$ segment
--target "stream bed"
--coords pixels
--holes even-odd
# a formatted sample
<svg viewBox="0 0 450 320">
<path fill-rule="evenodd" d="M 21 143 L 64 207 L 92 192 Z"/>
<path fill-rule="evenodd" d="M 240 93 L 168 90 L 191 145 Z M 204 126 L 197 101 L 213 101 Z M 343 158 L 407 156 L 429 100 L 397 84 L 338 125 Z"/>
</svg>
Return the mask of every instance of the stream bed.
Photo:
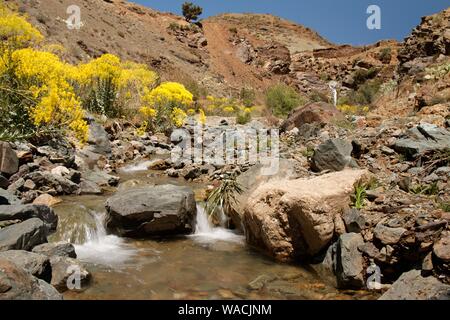
<svg viewBox="0 0 450 320">
<path fill-rule="evenodd" d="M 372 294 L 362 291 L 339 291 L 330 284 L 322 280 L 314 270 L 306 266 L 281 264 L 246 246 L 244 236 L 225 229 L 211 226 L 201 205 L 198 205 L 197 224 L 195 234 L 170 239 L 148 240 L 141 240 L 122 238 L 107 233 L 104 227 L 105 210 L 104 203 L 111 193 L 99 196 L 72 196 L 63 198 L 63 202 L 54 208 L 59 217 L 58 231 L 48 241 L 68 241 L 74 244 L 78 257 L 92 274 L 92 281 L 86 289 L 78 292 L 69 291 L 64 294 L 65 299 L 261 299 L 373 299 Z M 121 188 L 168 183 L 188 185 L 198 192 L 205 187 L 177 179 L 162 177 L 155 173 L 148 173 L 142 164 L 126 168 L 121 173 Z"/>
</svg>

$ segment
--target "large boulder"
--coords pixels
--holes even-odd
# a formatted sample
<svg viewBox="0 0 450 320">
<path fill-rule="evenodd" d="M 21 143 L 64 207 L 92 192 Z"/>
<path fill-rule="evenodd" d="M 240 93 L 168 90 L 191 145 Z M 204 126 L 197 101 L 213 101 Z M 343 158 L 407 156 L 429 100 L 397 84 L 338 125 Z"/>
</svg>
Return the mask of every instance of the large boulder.
<svg viewBox="0 0 450 320">
<path fill-rule="evenodd" d="M 138 237 L 184 234 L 191 232 L 193 227 L 193 223 L 196 213 L 196 205 L 193 191 L 189 188 L 172 185 L 161 185 L 123 191 L 108 199 L 106 203 L 108 228 L 123 236 Z"/>
<path fill-rule="evenodd" d="M 394 150 L 411 158 L 426 151 L 433 151 L 449 149 L 450 147 L 450 130 L 431 124 L 424 123 L 409 130 L 404 134 L 404 136 L 396 140 L 392 147 Z"/>
<path fill-rule="evenodd" d="M 44 222 L 50 232 L 55 231 L 58 223 L 58 217 L 52 209 L 44 205 L 39 205 L 30 204 L 26 205 L 0 205 L 0 221 L 11 220 L 21 220 L 23 221 L 32 218 L 38 218 Z"/>
<path fill-rule="evenodd" d="M 340 139 L 330 139 L 325 142 L 319 145 L 315 151 L 312 157 L 312 169 L 316 171 L 323 171 L 327 170 L 334 171 L 338 171 L 342 170 L 347 167 L 358 167 L 355 161 L 351 156 L 353 148 L 352 144 L 350 142 Z"/>
<path fill-rule="evenodd" d="M 0 141 L 0 173 L 3 173 L 9 175 L 15 174 L 18 171 L 19 167 L 19 161 L 17 156 L 13 149 L 11 147 L 9 143 L 7 142 Z"/>
<path fill-rule="evenodd" d="M 62 300 L 62 295 L 58 293 L 56 289 L 44 281 L 35 277 L 25 270 L 20 267 L 16 264 L 6 259 L 0 258 L 0 300 Z"/>
<path fill-rule="evenodd" d="M 22 250 L 10 250 L 8 251 L 0 252 L 0 259 L 5 259 L 17 264 L 34 276 L 45 281 L 50 282 L 51 278 L 52 271 L 49 258 L 47 256 Z"/>
<path fill-rule="evenodd" d="M 51 285 L 55 287 L 59 292 L 64 292 L 68 290 L 81 290 L 90 282 L 91 278 L 91 274 L 84 267 L 80 262 L 74 259 L 66 257 L 58 256 L 52 256 L 50 260 L 52 271 Z"/>
<path fill-rule="evenodd" d="M 336 259 L 336 273 L 338 286 L 341 288 L 354 288 L 358 289 L 364 286 L 364 260 L 362 254 L 358 249 L 358 246 L 363 245 L 364 241 L 361 235 L 356 233 L 348 233 L 340 236 L 337 246 Z"/>
<path fill-rule="evenodd" d="M 247 240 L 250 244 L 262 249 L 270 255 L 281 261 L 288 261 L 300 256 L 310 256 L 315 255 L 328 246 L 334 234 L 335 226 L 335 216 L 340 214 L 342 210 L 348 207 L 350 196 L 354 191 L 354 186 L 368 175 L 367 170 L 345 170 L 340 172 L 332 173 L 311 179 L 281 180 L 268 182 L 257 188 L 249 198 L 244 209 L 243 221 L 246 231 Z"/>
<path fill-rule="evenodd" d="M 47 228 L 43 221 L 37 218 L 33 218 L 17 224 L 14 224 L 10 226 L 0 229 L 0 252 L 10 250 L 31 250 L 35 246 L 47 242 Z"/>
<path fill-rule="evenodd" d="M 344 117 L 340 111 L 336 109 L 333 105 L 323 102 L 315 102 L 302 107 L 296 109 L 290 113 L 287 119 L 282 124 L 280 128 L 280 132 L 286 132 L 291 130 L 295 128 L 300 128 L 304 124 L 312 124 L 310 123 L 324 124 L 328 123 L 332 120 L 344 119 Z"/>
<path fill-rule="evenodd" d="M 380 297 L 380 300 L 450 300 L 450 286 L 442 283 L 434 277 L 423 277 L 420 270 L 412 270 L 402 274 L 398 280 L 393 284 L 391 288 Z"/>
</svg>

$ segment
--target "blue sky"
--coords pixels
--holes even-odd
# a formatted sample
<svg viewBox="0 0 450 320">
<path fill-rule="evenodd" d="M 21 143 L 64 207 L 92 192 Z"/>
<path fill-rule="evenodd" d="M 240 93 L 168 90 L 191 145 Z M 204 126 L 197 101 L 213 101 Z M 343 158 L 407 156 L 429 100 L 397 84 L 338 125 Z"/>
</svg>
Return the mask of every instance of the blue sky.
<svg viewBox="0 0 450 320">
<path fill-rule="evenodd" d="M 394 39 L 401 40 L 408 35 L 415 26 L 420 23 L 421 16 L 429 15 L 450 7 L 450 0 L 190 0 L 204 8 L 204 13 L 202 17 L 210 16 L 228 12 L 238 12 L 269 13 L 297 22 L 313 29 L 332 42 L 339 44 L 346 43 L 356 45 L 370 44 L 382 39 Z M 139 3 L 161 11 L 166 11 L 181 14 L 181 5 L 185 0 L 134 0 L 133 2 Z M 381 30 L 369 30 L 365 24 L 369 16 L 366 12 L 368 6 L 374 4 L 381 8 Z"/>
</svg>

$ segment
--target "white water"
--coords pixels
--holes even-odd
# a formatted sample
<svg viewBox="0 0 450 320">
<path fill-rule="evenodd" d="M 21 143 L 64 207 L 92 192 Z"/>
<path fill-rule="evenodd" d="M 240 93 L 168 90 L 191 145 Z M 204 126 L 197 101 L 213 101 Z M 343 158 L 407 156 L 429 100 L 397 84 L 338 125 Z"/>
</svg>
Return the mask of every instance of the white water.
<svg viewBox="0 0 450 320">
<path fill-rule="evenodd" d="M 120 169 L 122 172 L 129 173 L 143 171 L 147 171 L 149 166 L 156 160 L 148 160 L 150 161 L 146 161 L 128 165 Z"/>
<path fill-rule="evenodd" d="M 98 213 L 94 213 L 95 223 L 95 229 L 86 228 L 86 242 L 81 245 L 74 245 L 78 258 L 83 261 L 110 266 L 118 266 L 123 264 L 136 254 L 136 250 L 127 245 L 123 239 L 117 236 L 107 234 L 104 224 L 105 214 Z"/>
<path fill-rule="evenodd" d="M 235 233 L 232 231 L 223 227 L 215 227 L 209 220 L 206 211 L 202 205 L 197 204 L 197 208 L 196 225 L 195 233 L 191 237 L 196 241 L 202 243 L 211 243 L 219 241 L 231 242 L 238 243 L 244 243 L 244 237 Z M 224 226 L 227 221 L 227 219 L 221 210 L 221 225 Z"/>
<path fill-rule="evenodd" d="M 119 237 L 115 235 L 108 235 L 105 226 L 105 213 L 91 212 L 95 220 L 95 227 L 85 227 L 86 236 L 85 234 L 86 241 L 82 244 L 74 244 L 78 258 L 83 261 L 91 263 L 113 267 L 119 267 L 124 265 L 129 261 L 137 254 L 137 250 L 126 243 L 125 239 Z M 215 227 L 209 220 L 206 212 L 203 206 L 197 204 L 197 212 L 195 233 L 189 236 L 196 242 L 202 244 L 212 244 L 218 242 L 229 242 L 233 243 L 244 244 L 244 237 L 233 232 L 223 227 Z M 222 225 L 225 225 L 227 219 L 223 213 L 220 218 Z"/>
</svg>

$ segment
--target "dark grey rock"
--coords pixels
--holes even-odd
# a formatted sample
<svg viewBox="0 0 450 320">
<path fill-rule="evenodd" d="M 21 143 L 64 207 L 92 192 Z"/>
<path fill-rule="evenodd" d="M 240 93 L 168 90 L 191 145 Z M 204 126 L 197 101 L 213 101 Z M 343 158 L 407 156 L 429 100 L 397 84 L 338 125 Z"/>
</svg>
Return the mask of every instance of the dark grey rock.
<svg viewBox="0 0 450 320">
<path fill-rule="evenodd" d="M 313 170 L 318 171 L 323 171 L 327 170 L 336 171 L 340 171 L 347 167 L 357 167 L 355 160 L 351 156 L 353 148 L 352 144 L 350 142 L 340 139 L 331 139 L 318 146 L 318 148 L 316 149 L 312 158 L 312 166 Z"/>
<path fill-rule="evenodd" d="M 32 218 L 38 218 L 44 222 L 49 232 L 55 231 L 58 223 L 58 217 L 53 210 L 49 206 L 41 205 L 28 204 L 26 205 L 0 205 L 0 221 L 7 220 L 21 220 L 23 221 Z"/>
<path fill-rule="evenodd" d="M 50 282 L 52 272 L 50 262 L 48 257 L 44 255 L 30 252 L 22 250 L 10 250 L 8 251 L 0 252 L 0 259 L 5 259 L 10 261 L 18 265 L 34 276 L 45 281 Z"/>
<path fill-rule="evenodd" d="M 45 243 L 37 246 L 32 249 L 32 252 L 44 255 L 49 257 L 54 256 L 59 256 L 73 258 L 77 258 L 77 257 L 74 246 L 70 243 L 66 242 L 59 242 L 57 243 Z"/>
<path fill-rule="evenodd" d="M 366 228 L 366 224 L 367 222 L 365 218 L 358 209 L 352 208 L 344 211 L 343 218 L 346 228 L 349 233 L 359 233 Z"/>
<path fill-rule="evenodd" d="M 172 185 L 161 185 L 136 189 L 132 189 L 120 192 L 106 201 L 107 217 L 107 227 L 113 230 L 120 235 L 134 237 L 185 234 L 191 232 L 193 227 L 193 223 L 196 213 L 196 205 L 193 191 L 189 188 Z"/>
<path fill-rule="evenodd" d="M 33 218 L 17 224 L 16 224 L 0 229 L 0 251 L 15 250 L 31 250 L 35 246 L 47 242 L 47 228 L 42 220 L 37 218 Z"/>
<path fill-rule="evenodd" d="M 340 236 L 337 246 L 336 259 L 336 272 L 338 287 L 343 288 L 353 288 L 357 289 L 364 287 L 364 262 L 362 254 L 358 249 L 358 246 L 364 244 L 364 240 L 360 234 L 353 233 L 349 233 Z"/>
<path fill-rule="evenodd" d="M 0 205 L 19 204 L 22 202 L 14 195 L 10 192 L 1 188 L 0 189 Z"/>
<path fill-rule="evenodd" d="M 408 231 L 406 229 L 399 227 L 394 228 L 386 226 L 382 223 L 378 223 L 374 229 L 374 237 L 381 241 L 382 243 L 386 245 L 391 245 L 396 244 L 400 241 L 401 237 Z"/>
<path fill-rule="evenodd" d="M 403 154 L 410 158 L 429 150 L 442 150 L 450 148 L 450 131 L 444 128 L 439 127 L 435 125 L 424 123 L 407 131 L 404 137 L 397 140 L 392 147 L 398 152 Z"/>
</svg>

